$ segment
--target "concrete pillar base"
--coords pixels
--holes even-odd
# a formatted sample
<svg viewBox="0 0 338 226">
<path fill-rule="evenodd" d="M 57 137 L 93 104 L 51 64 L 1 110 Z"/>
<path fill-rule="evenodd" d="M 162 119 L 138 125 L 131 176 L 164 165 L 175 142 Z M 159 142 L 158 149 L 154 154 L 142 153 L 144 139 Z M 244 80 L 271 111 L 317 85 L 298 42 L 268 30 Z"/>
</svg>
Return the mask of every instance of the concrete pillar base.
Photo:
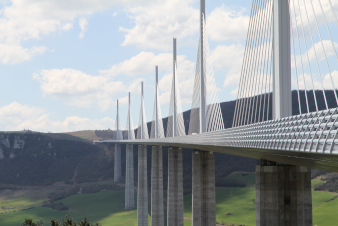
<svg viewBox="0 0 338 226">
<path fill-rule="evenodd" d="M 256 226 L 312 226 L 312 208 L 311 185 L 311 169 L 309 168 L 298 166 L 280 165 L 271 164 L 265 165 L 256 165 Z"/>
<path fill-rule="evenodd" d="M 183 176 L 182 149 L 180 148 L 169 147 L 168 152 L 168 178 L 167 201 L 167 226 L 184 226 L 184 211 L 183 188 Z"/>
<path fill-rule="evenodd" d="M 214 156 L 213 152 L 209 152 L 194 150 L 192 154 L 192 226 L 207 226 L 216 225 L 216 218 L 215 195 L 215 163 Z"/>
<path fill-rule="evenodd" d="M 116 182 L 121 180 L 121 145 L 119 144 L 115 144 L 114 157 L 114 181 Z"/>
<path fill-rule="evenodd" d="M 163 162 L 162 147 L 160 146 L 153 146 L 152 149 L 152 155 L 151 178 L 151 226 L 164 226 L 164 217 L 163 194 Z"/>
<path fill-rule="evenodd" d="M 147 146 L 143 145 L 139 145 L 138 148 L 138 179 L 137 210 L 137 226 L 148 226 L 148 199 L 147 172 Z"/>
<path fill-rule="evenodd" d="M 134 191 L 134 168 L 133 149 L 133 145 L 131 144 L 127 144 L 126 147 L 126 170 L 125 189 L 125 209 L 133 209 L 135 208 Z"/>
</svg>

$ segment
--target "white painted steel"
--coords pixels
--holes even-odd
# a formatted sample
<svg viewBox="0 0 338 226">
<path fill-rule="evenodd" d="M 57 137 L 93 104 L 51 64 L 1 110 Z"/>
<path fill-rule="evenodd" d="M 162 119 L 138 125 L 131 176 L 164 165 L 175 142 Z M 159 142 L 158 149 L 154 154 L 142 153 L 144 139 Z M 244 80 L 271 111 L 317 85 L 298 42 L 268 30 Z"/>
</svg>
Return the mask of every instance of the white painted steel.
<svg viewBox="0 0 338 226">
<path fill-rule="evenodd" d="M 155 66 L 155 96 L 154 100 L 153 117 L 151 125 L 151 130 L 150 137 L 151 139 L 158 138 L 163 138 L 165 137 L 164 133 L 162 117 L 161 110 L 160 101 L 158 91 L 158 66 Z"/>
<path fill-rule="evenodd" d="M 183 146 L 180 144 L 190 145 L 195 147 L 200 146 L 202 150 L 207 150 L 208 146 L 229 148 L 233 147 L 272 150 L 280 150 L 321 154 L 338 155 L 338 139 L 336 139 L 338 128 L 338 107 L 333 109 L 325 110 L 273 120 L 217 131 L 187 136 L 145 140 L 126 140 L 120 141 L 112 140 L 102 141 L 102 142 L 142 144 L 168 146 Z"/>
<path fill-rule="evenodd" d="M 144 102 L 143 87 L 143 82 L 141 82 L 141 104 L 139 120 L 139 124 L 137 132 L 137 139 L 149 139 L 149 136 L 148 131 L 146 118 L 144 106 Z"/>
<path fill-rule="evenodd" d="M 274 13 L 273 17 L 274 22 L 273 24 L 274 28 L 273 49 L 273 61 L 274 65 L 273 78 L 273 119 L 277 119 L 285 117 L 292 115 L 291 88 L 291 54 L 290 31 L 290 22 L 289 5 L 289 1 L 283 0 L 274 0 Z"/>
<path fill-rule="evenodd" d="M 128 109 L 127 122 L 126 129 L 127 127 L 128 137 L 127 135 L 128 140 L 134 140 L 135 138 L 135 134 L 133 124 L 131 113 L 131 100 L 130 93 L 129 91 L 128 100 Z"/>
<path fill-rule="evenodd" d="M 205 47 L 204 34 L 203 36 L 204 30 L 204 26 L 203 26 L 206 21 L 205 12 L 205 0 L 201 0 L 200 3 L 200 55 L 201 59 L 200 66 L 200 107 L 199 111 L 200 129 L 199 133 L 202 133 L 207 132 L 206 121 L 206 98 L 205 69 L 205 62 L 204 55 Z"/>
<path fill-rule="evenodd" d="M 120 128 L 119 110 L 119 102 L 117 99 L 117 108 L 116 119 L 115 124 L 116 136 L 116 140 L 123 140 L 123 136 L 122 131 Z"/>
<path fill-rule="evenodd" d="M 185 129 L 183 116 L 181 104 L 180 95 L 177 76 L 177 69 L 176 48 L 176 38 L 173 38 L 173 74 L 171 92 L 170 103 L 168 121 L 167 126 L 166 137 L 170 137 L 181 136 L 185 135 Z"/>
</svg>

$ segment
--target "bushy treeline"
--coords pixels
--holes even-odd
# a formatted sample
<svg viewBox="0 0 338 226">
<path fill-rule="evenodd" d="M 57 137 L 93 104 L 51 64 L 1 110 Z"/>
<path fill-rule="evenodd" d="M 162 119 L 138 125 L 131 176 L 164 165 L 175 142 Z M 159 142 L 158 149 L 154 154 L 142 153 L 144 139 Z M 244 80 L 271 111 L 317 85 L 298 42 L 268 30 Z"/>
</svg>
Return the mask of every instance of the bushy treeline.
<svg viewBox="0 0 338 226">
<path fill-rule="evenodd" d="M 70 214 L 65 216 L 67 217 L 66 218 L 59 222 L 58 219 L 56 219 L 52 218 L 50 222 L 50 226 L 101 226 L 101 224 L 97 223 L 91 224 L 86 217 L 78 223 L 77 223 L 71 218 Z M 24 224 L 23 222 L 22 226 L 42 226 L 42 222 L 41 224 L 39 221 L 36 223 L 34 223 L 32 219 L 25 219 Z"/>
<path fill-rule="evenodd" d="M 330 173 L 328 173 L 324 176 L 323 180 L 327 181 L 326 182 L 322 184 L 317 184 L 314 189 L 317 191 L 325 191 L 334 192 L 338 192 L 338 173 L 334 172 Z"/>
<path fill-rule="evenodd" d="M 48 203 L 44 203 L 43 207 L 47 207 L 53 209 L 61 211 L 65 210 L 69 210 L 69 206 L 61 202 L 52 202 L 54 203 L 46 202 Z"/>
<path fill-rule="evenodd" d="M 311 179 L 313 179 L 321 175 L 328 173 L 327 171 L 316 169 L 311 169 Z"/>
</svg>

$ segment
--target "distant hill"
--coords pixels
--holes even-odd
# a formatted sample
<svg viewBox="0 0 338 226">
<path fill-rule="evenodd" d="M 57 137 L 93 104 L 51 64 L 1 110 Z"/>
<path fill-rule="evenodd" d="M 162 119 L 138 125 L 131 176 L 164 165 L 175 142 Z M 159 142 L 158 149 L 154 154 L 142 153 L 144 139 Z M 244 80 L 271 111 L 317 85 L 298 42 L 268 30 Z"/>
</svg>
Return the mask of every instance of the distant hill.
<svg viewBox="0 0 338 226">
<path fill-rule="evenodd" d="M 115 139 L 115 131 L 109 130 L 98 130 L 94 131 L 88 130 L 68 133 L 42 133 L 26 131 L 20 132 L 0 132 L 0 183 L 9 184 L 34 185 L 49 185 L 59 181 L 86 182 L 105 180 L 113 178 L 113 165 L 114 149 L 101 144 L 94 145 L 90 140 L 105 139 Z M 232 172 L 237 171 L 253 172 L 255 168 L 256 160 L 237 156 L 215 153 L 215 158 L 216 180 L 226 176 Z M 186 191 L 191 190 L 191 163 L 192 149 L 184 149 L 183 153 L 184 171 L 184 187 Z M 235 107 L 235 101 L 221 103 L 221 109 L 226 129 L 232 126 L 233 114 Z M 167 167 L 168 163 L 167 154 L 167 147 L 163 147 L 164 187 L 166 189 L 167 177 Z M 293 114 L 298 114 L 298 99 L 297 92 L 293 91 L 292 96 L 293 110 Z M 138 154 L 136 144 L 134 147 L 134 154 L 135 184 L 137 184 L 137 162 Z M 189 128 L 190 110 L 183 113 L 185 128 L 187 133 Z M 329 107 L 335 107 L 335 99 L 332 91 L 327 91 Z M 151 146 L 148 146 L 148 181 L 150 187 L 151 151 Z M 312 91 L 308 91 L 310 111 L 314 111 L 315 108 Z M 325 107 L 321 91 L 316 91 L 320 109 Z M 125 176 L 125 152 L 122 151 L 122 176 Z M 301 93 L 302 110 L 306 111 L 304 90 Z M 164 129 L 166 130 L 168 118 L 163 118 Z M 147 125 L 150 133 L 151 121 Z M 270 119 L 271 117 L 271 104 L 270 102 Z M 123 145 L 121 150 L 126 150 Z"/>
<path fill-rule="evenodd" d="M 110 139 L 115 139 L 116 135 L 115 131 L 111 130 L 89 130 L 85 131 L 80 131 L 68 133 L 71 135 L 86 139 L 94 140 L 97 139 L 101 140 Z M 232 127 L 233 120 L 236 102 L 236 100 L 225 102 L 220 103 L 224 124 L 224 128 L 228 128 Z M 292 93 L 292 114 L 295 115 L 299 114 L 298 94 L 295 89 Z M 335 98 L 333 90 L 327 90 L 325 91 L 329 108 L 337 107 Z M 316 90 L 315 92 L 317 99 L 318 106 L 318 110 L 322 110 L 325 109 L 325 103 L 323 93 L 321 90 Z M 307 91 L 308 103 L 310 112 L 316 111 L 313 91 Z M 186 110 L 183 114 L 185 128 L 186 134 L 188 134 L 190 118 L 190 114 L 191 110 Z M 302 113 L 307 112 L 305 94 L 304 90 L 300 90 L 300 100 L 302 109 Z M 266 96 L 266 108 L 268 104 L 269 106 L 269 119 L 273 118 L 272 117 L 272 95 L 270 92 L 269 96 L 271 97 Z M 166 117 L 162 119 L 163 121 L 163 126 L 166 134 L 167 127 L 168 117 Z M 147 124 L 149 135 L 151 130 L 151 122 L 148 122 Z M 256 96 L 256 101 L 260 101 L 260 96 Z M 127 134 L 128 133 L 124 132 L 124 138 L 126 139 Z M 261 111 L 263 111 L 263 102 L 262 104 Z M 135 135 L 137 135 L 137 131 L 135 128 Z M 269 98 L 269 104 L 267 102 Z M 264 110 L 267 112 L 267 109 Z"/>
<path fill-rule="evenodd" d="M 104 146 L 94 145 L 89 141 L 65 134 L 51 133 L 35 133 L 27 132 L 23 133 L 15 132 L 8 133 L 2 132 L 0 135 L 0 173 L 1 183 L 10 184 L 41 185 L 47 185 L 55 182 L 71 180 L 76 181 L 96 181 L 100 178 L 111 178 L 113 174 L 111 165 L 103 147 Z"/>
</svg>

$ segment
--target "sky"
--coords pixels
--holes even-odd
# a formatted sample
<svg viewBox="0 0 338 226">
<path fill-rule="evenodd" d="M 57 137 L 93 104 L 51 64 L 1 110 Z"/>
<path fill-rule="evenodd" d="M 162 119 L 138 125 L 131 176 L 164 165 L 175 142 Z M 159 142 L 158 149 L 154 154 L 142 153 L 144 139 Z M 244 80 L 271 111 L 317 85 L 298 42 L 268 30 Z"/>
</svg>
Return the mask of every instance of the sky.
<svg viewBox="0 0 338 226">
<path fill-rule="evenodd" d="M 145 90 L 144 97 L 147 120 L 151 121 L 155 94 L 155 65 L 159 66 L 159 88 L 162 116 L 167 117 L 169 110 L 169 103 L 172 73 L 172 45 L 173 37 L 177 37 L 178 71 L 178 78 L 183 110 L 191 109 L 192 90 L 197 56 L 199 32 L 199 0 L 193 0 L 64 0 L 0 0 L 0 121 L 0 131 L 12 131 L 27 129 L 44 132 L 64 132 L 91 129 L 114 129 L 116 113 L 116 99 L 120 101 L 120 116 L 122 127 L 126 125 L 127 103 L 127 94 L 131 91 L 132 103 L 132 116 L 135 127 L 138 123 L 140 108 L 140 82 L 144 81 Z M 251 6 L 252 2 L 248 0 L 235 1 L 231 0 L 207 0 L 206 4 L 207 16 L 207 30 L 220 102 L 236 99 L 234 91 L 238 84 Z"/>
<path fill-rule="evenodd" d="M 152 120 L 155 90 L 155 65 L 159 66 L 159 88 L 162 116 L 168 117 L 173 63 L 172 48 L 173 38 L 177 38 L 177 73 L 183 111 L 189 110 L 191 106 L 199 38 L 199 0 L 9 0 L 0 0 L 0 131 L 14 131 L 26 129 L 44 132 L 63 132 L 115 128 L 116 100 L 119 99 L 121 127 L 125 127 L 127 119 L 127 95 L 131 91 L 133 124 L 137 127 L 140 110 L 140 82 L 144 81 L 144 101 L 147 121 Z M 333 80 L 338 85 L 338 57 L 337 53 L 338 41 L 338 13 L 334 14 L 329 3 L 331 1 L 336 12 L 338 12 L 338 0 L 322 0 L 323 12 L 317 0 L 312 0 L 317 17 L 305 6 L 305 1 L 309 8 L 309 1 L 293 0 L 292 23 L 292 32 L 296 47 L 299 40 L 304 42 L 292 51 L 292 86 L 295 90 L 298 80 L 300 89 L 320 88 L 331 89 Z M 236 100 L 250 16 L 252 0 L 206 0 L 206 28 L 210 49 L 210 58 L 212 62 L 220 102 Z M 322 38 L 315 34 L 317 24 L 323 32 Z M 308 25 L 304 21 L 307 9 L 310 14 Z M 331 28 L 331 33 L 325 33 L 326 28 Z M 316 72 L 316 67 L 320 67 L 322 71 Z M 295 39 L 298 31 L 300 39 Z M 309 66 L 304 65 L 308 59 Z M 331 68 L 325 69 L 328 63 Z M 329 36 L 333 37 L 332 43 Z"/>
</svg>

